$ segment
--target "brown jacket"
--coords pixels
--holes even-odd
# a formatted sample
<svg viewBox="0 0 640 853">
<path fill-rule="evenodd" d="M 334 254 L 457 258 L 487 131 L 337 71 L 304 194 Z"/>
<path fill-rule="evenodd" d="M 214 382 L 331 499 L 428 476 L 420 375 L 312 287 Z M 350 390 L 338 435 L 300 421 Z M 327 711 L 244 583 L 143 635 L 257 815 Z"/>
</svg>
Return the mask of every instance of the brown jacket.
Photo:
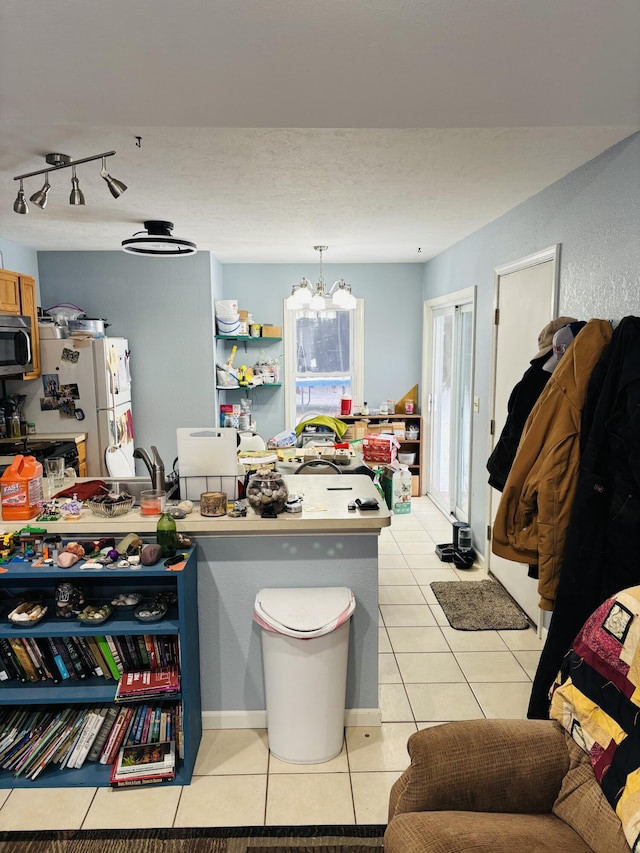
<svg viewBox="0 0 640 853">
<path fill-rule="evenodd" d="M 506 559 L 539 566 L 538 588 L 541 610 L 553 610 L 561 567 L 567 529 L 576 488 L 580 453 L 580 424 L 587 386 L 592 371 L 612 335 L 612 326 L 608 321 L 593 319 L 579 333 L 565 353 L 527 419 L 514 461 L 505 485 L 494 523 L 492 541 L 492 552 Z"/>
</svg>

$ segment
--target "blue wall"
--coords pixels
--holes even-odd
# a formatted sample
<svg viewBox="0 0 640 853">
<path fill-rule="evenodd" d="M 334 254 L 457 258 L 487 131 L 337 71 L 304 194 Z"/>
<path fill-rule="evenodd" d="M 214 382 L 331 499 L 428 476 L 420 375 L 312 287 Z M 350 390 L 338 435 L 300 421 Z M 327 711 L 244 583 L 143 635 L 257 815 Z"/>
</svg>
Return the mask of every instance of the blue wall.
<svg viewBox="0 0 640 853">
<path fill-rule="evenodd" d="M 490 387 L 494 269 L 557 243 L 561 243 L 560 260 L 559 314 L 588 319 L 595 317 L 618 320 L 628 314 L 640 315 L 640 134 L 634 134 L 430 261 L 424 266 L 424 298 L 428 299 L 471 286 L 477 286 L 476 340 L 474 394 L 486 402 L 474 416 L 471 482 L 471 506 L 470 519 L 475 543 L 482 549 L 485 538 L 487 483 L 486 462 L 489 444 L 488 406 Z"/>
<path fill-rule="evenodd" d="M 134 421 L 137 446 L 157 445 L 167 468 L 176 456 L 175 429 L 180 426 L 203 426 L 216 422 L 214 379 L 213 304 L 220 297 L 237 299 L 240 306 L 252 312 L 256 322 L 283 326 L 284 300 L 303 275 L 317 279 L 318 265 L 287 265 L 279 264 L 223 265 L 207 252 L 183 259 L 143 259 L 116 252 L 41 252 L 39 258 L 42 304 L 48 307 L 59 302 L 71 302 L 83 308 L 90 317 L 102 317 L 110 323 L 108 334 L 128 337 L 132 350 Z M 398 399 L 420 380 L 422 335 L 422 264 L 354 264 L 324 268 L 327 283 L 343 276 L 352 286 L 354 294 L 365 299 L 365 329 L 366 398 L 372 405 L 390 397 Z M 284 390 L 263 388 L 252 393 L 259 431 L 267 438 L 284 429 Z M 259 343 L 246 353 L 239 351 L 236 363 L 253 364 L 262 347 Z M 284 346 L 283 342 L 268 345 L 269 355 L 282 355 Z M 239 400 L 237 393 L 228 395 L 229 402 Z"/>
<path fill-rule="evenodd" d="M 35 279 L 37 287 L 39 282 L 38 265 L 38 253 L 34 250 L 25 247 L 0 237 L 0 251 L 2 255 L 0 262 L 0 267 L 9 270 L 31 276 Z"/>
<path fill-rule="evenodd" d="M 365 398 L 372 407 L 389 398 L 398 400 L 414 385 L 420 383 L 422 336 L 422 264 L 356 264 L 334 265 L 323 264 L 323 276 L 328 286 L 341 277 L 350 285 L 355 296 L 365 299 Z M 226 298 L 237 299 L 240 307 L 252 312 L 255 322 L 284 326 L 284 300 L 304 275 L 315 284 L 319 271 L 318 264 L 310 263 L 305 265 L 269 264 L 237 264 L 224 266 L 224 290 Z M 285 427 L 284 389 L 263 388 L 252 394 L 257 404 L 254 410 L 259 432 L 267 439 Z M 265 351 L 269 355 L 281 355 L 284 351 L 284 341 L 277 345 L 270 345 Z M 250 364 L 260 350 L 259 346 L 252 346 L 246 357 Z M 236 397 L 228 393 L 229 402 L 235 401 Z M 235 364 L 245 363 L 237 360 L 242 355 L 239 351 Z"/>
<path fill-rule="evenodd" d="M 181 259 L 155 259 L 141 258 L 118 252 L 41 252 L 39 257 L 42 304 L 47 307 L 63 302 L 70 302 L 84 309 L 89 317 L 103 318 L 109 322 L 108 335 L 128 337 L 132 354 L 132 397 L 134 413 L 135 445 L 148 449 L 151 444 L 157 446 L 168 472 L 176 455 L 176 427 L 181 426 L 205 426 L 215 423 L 214 373 L 212 353 L 213 325 L 211 309 L 212 287 L 219 288 L 219 265 L 210 261 L 208 252 Z M 138 473 L 145 473 L 145 469 L 139 466 Z"/>
</svg>

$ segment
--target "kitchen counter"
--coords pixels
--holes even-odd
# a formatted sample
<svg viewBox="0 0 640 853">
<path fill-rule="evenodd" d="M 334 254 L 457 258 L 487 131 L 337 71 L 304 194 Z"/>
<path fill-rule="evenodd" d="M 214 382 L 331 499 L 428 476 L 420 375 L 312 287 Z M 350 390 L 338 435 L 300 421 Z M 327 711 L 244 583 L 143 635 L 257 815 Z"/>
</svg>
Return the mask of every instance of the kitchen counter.
<svg viewBox="0 0 640 853">
<path fill-rule="evenodd" d="M 264 519 L 249 508 L 245 518 L 215 517 L 201 516 L 196 502 L 193 512 L 185 518 L 175 521 L 178 531 L 196 536 L 298 534 L 319 533 L 351 533 L 365 531 L 377 533 L 390 524 L 390 514 L 369 477 L 362 475 L 338 475 L 300 474 L 302 475 L 283 475 L 290 494 L 303 495 L 303 511 L 299 513 L 282 513 L 274 519 Z M 48 532 L 65 534 L 73 532 L 74 537 L 134 532 L 142 536 L 156 532 L 158 516 L 142 516 L 137 506 L 124 515 L 113 520 L 94 515 L 86 506 L 77 520 L 42 523 Z M 379 498 L 380 509 L 376 511 L 348 511 L 347 502 L 368 497 Z M 13 530 L 28 523 L 2 521 L 2 532 Z M 66 481 L 62 489 L 71 488 L 74 482 L 81 483 L 96 478 L 80 478 Z M 49 483 L 44 479 L 45 489 Z"/>
<path fill-rule="evenodd" d="M 87 440 L 87 433 L 70 432 L 68 433 L 36 433 L 18 438 L 0 438 L 0 446 L 4 444 L 13 444 L 27 438 L 27 448 L 29 442 L 54 440 L 55 441 L 72 441 L 77 444 Z"/>
<path fill-rule="evenodd" d="M 260 627 L 252 620 L 256 593 L 263 588 L 349 586 L 357 599 L 350 629 L 345 724 L 376 726 L 382 722 L 378 704 L 378 539 L 381 528 L 390 525 L 391 516 L 369 477 L 362 475 L 284 475 L 290 493 L 304 494 L 304 511 L 299 514 L 282 513 L 275 519 L 262 519 L 249 508 L 247 518 L 204 518 L 197 510 L 177 522 L 177 529 L 192 536 L 197 549 L 202 708 L 204 728 L 266 728 L 266 719 Z M 60 533 L 65 539 L 127 534 L 132 531 L 153 542 L 158 517 L 142 517 L 136 508 L 117 520 L 101 519 L 84 508 L 80 520 L 41 524 L 50 533 Z M 349 512 L 346 503 L 357 498 L 378 497 L 379 510 Z M 135 589 L 136 570 L 122 569 L 123 584 Z M 27 522 L 2 522 L 4 533 L 25 526 Z M 91 584 L 91 573 L 87 572 L 87 584 Z"/>
</svg>

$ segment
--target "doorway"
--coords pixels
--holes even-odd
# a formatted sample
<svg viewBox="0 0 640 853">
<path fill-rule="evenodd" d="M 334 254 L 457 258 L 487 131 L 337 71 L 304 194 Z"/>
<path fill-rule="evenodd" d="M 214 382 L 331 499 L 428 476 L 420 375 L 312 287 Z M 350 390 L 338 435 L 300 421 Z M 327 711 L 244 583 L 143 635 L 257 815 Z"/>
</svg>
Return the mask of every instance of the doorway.
<svg viewBox="0 0 640 853">
<path fill-rule="evenodd" d="M 491 419 L 489 456 L 502 431 L 507 415 L 507 403 L 512 390 L 527 369 L 537 350 L 537 339 L 540 332 L 549 321 L 557 315 L 559 244 L 495 269 L 494 300 L 493 375 L 492 398 L 489 409 Z M 538 606 L 537 581 L 528 576 L 528 566 L 501 558 L 491 553 L 491 543 L 488 539 L 485 550 L 487 567 L 534 622 L 540 624 L 540 612 Z M 488 532 L 492 530 L 501 495 L 500 491 L 488 486 Z"/>
<path fill-rule="evenodd" d="M 427 493 L 442 511 L 462 521 L 469 521 L 471 447 L 473 354 L 474 350 L 474 308 L 475 288 L 470 288 L 425 303 L 425 341 L 423 362 L 425 373 L 422 384 L 427 391 L 423 425 L 427 440 L 425 444 L 428 455 Z"/>
</svg>

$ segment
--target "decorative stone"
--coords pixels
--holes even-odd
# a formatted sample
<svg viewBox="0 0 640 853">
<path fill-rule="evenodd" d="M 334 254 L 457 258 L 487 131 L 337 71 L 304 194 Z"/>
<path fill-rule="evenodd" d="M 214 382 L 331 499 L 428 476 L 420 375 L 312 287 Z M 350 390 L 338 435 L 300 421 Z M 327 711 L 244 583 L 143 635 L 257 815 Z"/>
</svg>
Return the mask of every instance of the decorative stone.
<svg viewBox="0 0 640 853">
<path fill-rule="evenodd" d="M 161 554 L 161 549 L 159 545 L 155 544 L 147 544 L 142 547 L 140 558 L 143 565 L 148 566 L 154 565 L 159 561 Z"/>
<path fill-rule="evenodd" d="M 188 500 L 183 500 L 178 503 L 177 507 L 186 514 L 192 513 L 194 505 L 192 501 Z"/>
<path fill-rule="evenodd" d="M 57 562 L 58 566 L 62 568 L 69 568 L 75 564 L 79 559 L 78 555 L 67 551 L 64 551 L 59 554 Z"/>
</svg>

